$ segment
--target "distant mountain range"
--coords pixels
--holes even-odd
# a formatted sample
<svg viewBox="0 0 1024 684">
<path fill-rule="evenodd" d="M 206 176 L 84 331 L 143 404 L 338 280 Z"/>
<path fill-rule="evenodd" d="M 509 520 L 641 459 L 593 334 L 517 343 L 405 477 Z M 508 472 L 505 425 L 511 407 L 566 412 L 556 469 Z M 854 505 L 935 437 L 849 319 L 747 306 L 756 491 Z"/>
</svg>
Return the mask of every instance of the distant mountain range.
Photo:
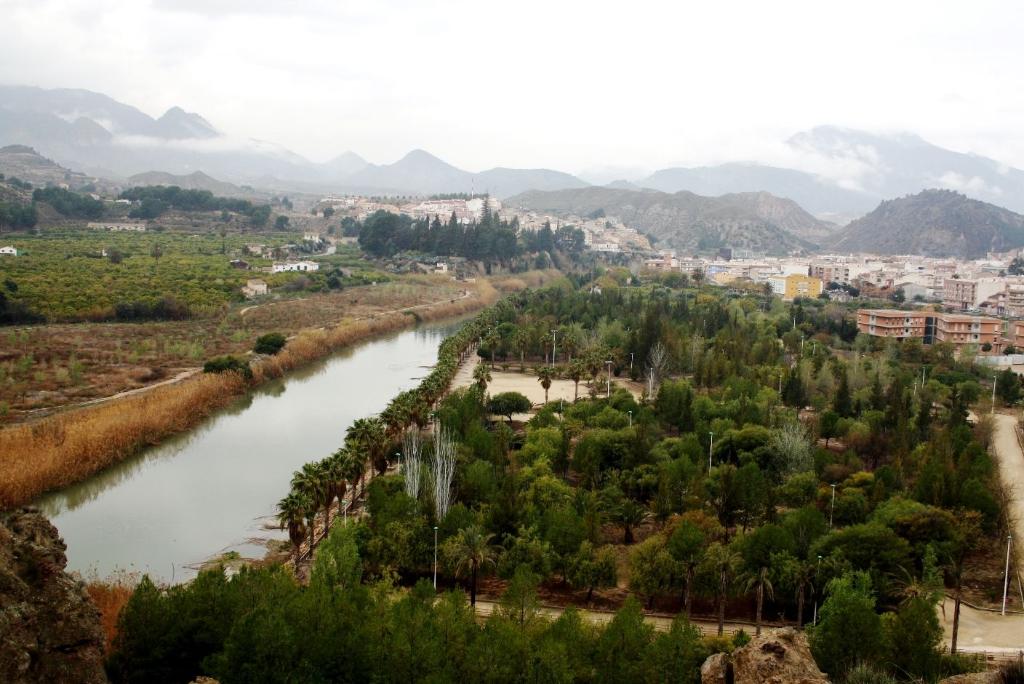
<svg viewBox="0 0 1024 684">
<path fill-rule="evenodd" d="M 571 174 L 556 170 L 495 168 L 479 172 L 462 170 L 422 150 L 414 150 L 392 164 L 373 164 L 351 151 L 319 164 L 275 144 L 257 140 L 239 140 L 221 132 L 201 115 L 173 107 L 157 118 L 100 93 L 70 89 L 49 90 L 25 86 L 0 86 L 0 145 L 28 145 L 63 166 L 88 175 L 125 182 L 135 175 L 159 172 L 189 177 L 201 171 L 209 183 L 225 182 L 281 192 L 389 194 L 409 195 L 476 191 L 505 198 L 529 191 L 578 190 L 593 186 Z M 792 136 L 785 145 L 800 168 L 733 162 L 713 166 L 664 168 L 644 177 L 623 177 L 602 188 L 629 191 L 649 189 L 671 194 L 685 191 L 704 196 L 723 196 L 761 192 L 794 201 L 816 217 L 841 225 L 872 210 L 881 201 L 934 188 L 955 190 L 969 197 L 1024 212 L 1024 172 L 987 158 L 944 149 L 911 134 L 880 135 L 851 129 L 823 126 Z M 630 175 L 629 167 L 599 166 L 606 160 L 595 160 L 595 170 L 587 175 L 595 180 L 622 172 Z M 828 230 L 819 228 L 797 238 L 820 241 Z"/>
<path fill-rule="evenodd" d="M 994 205 L 969 198 L 962 194 L 947 190 L 927 190 L 916 194 L 882 202 L 874 211 L 851 223 L 827 242 L 827 247 L 838 252 L 866 252 L 888 254 L 915 254 L 940 257 L 979 258 L 991 251 L 998 252 L 1024 247 L 1024 216 Z"/>
<path fill-rule="evenodd" d="M 230 183 L 215 179 L 200 171 L 185 175 L 177 175 L 164 172 L 151 171 L 146 173 L 133 175 L 127 179 L 126 186 L 176 186 L 188 190 L 205 190 L 222 197 L 247 197 L 257 194 L 251 189 L 245 189 Z"/>
<path fill-rule="evenodd" d="M 837 227 L 809 214 L 792 200 L 776 197 L 768 193 L 737 193 L 714 197 L 707 197 L 684 191 L 671 194 L 658 191 L 589 187 L 558 191 L 532 191 L 510 198 L 508 204 L 537 211 L 584 216 L 603 213 L 619 217 L 629 225 L 655 237 L 659 246 L 669 246 L 689 252 L 714 250 L 720 247 L 744 248 L 768 254 L 784 254 L 801 249 L 810 249 L 831 236 Z"/>
</svg>

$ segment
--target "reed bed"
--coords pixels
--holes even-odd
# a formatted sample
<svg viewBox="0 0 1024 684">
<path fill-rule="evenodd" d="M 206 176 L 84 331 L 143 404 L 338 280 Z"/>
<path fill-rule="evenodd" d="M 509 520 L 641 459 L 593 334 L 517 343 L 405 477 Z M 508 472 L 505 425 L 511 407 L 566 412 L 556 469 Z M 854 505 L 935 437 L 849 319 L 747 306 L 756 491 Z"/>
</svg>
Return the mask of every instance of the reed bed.
<svg viewBox="0 0 1024 684">
<path fill-rule="evenodd" d="M 203 374 L 149 391 L 50 416 L 31 423 L 0 429 L 0 511 L 28 503 L 44 492 L 73 484 L 176 433 L 192 428 L 212 412 L 225 406 L 255 383 L 277 377 L 341 348 L 371 337 L 408 327 L 418 321 L 430 321 L 472 312 L 497 300 L 499 294 L 488 282 L 477 282 L 477 295 L 360 320 L 348 319 L 329 329 L 304 331 L 291 340 L 279 354 L 253 363 L 253 380 L 249 383 L 236 373 Z"/>
<path fill-rule="evenodd" d="M 140 578 L 137 574 L 119 571 L 107 578 L 101 579 L 94 573 L 85 580 L 85 589 L 100 612 L 100 621 L 105 640 L 105 652 L 109 654 L 112 649 L 113 642 L 117 634 L 118 619 L 123 608 L 127 603 L 138 584 Z"/>
</svg>

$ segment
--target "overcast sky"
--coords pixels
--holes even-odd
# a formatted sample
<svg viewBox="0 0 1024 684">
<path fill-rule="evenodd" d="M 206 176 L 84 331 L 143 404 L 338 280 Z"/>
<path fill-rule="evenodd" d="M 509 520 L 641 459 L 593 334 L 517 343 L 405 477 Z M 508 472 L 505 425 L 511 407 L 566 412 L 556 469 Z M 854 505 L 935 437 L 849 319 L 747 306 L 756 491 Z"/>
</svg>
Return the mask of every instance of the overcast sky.
<svg viewBox="0 0 1024 684">
<path fill-rule="evenodd" d="M 1024 168 L 1024 89 L 1022 85 L 1024 4 L 1009 2 L 810 1 L 604 2 L 597 0 L 517 0 L 513 2 L 398 0 L 1 0 L 0 83 L 83 88 L 101 92 L 156 116 L 174 104 L 199 113 L 229 135 L 273 141 L 320 162 L 350 149 L 375 162 L 391 162 L 413 148 L 424 148 L 463 168 L 478 170 L 494 166 L 551 167 L 576 172 L 603 166 L 654 168 L 738 160 L 787 161 L 782 141 L 792 133 L 823 123 L 882 131 L 911 130 L 942 146 L 983 154 Z"/>
</svg>

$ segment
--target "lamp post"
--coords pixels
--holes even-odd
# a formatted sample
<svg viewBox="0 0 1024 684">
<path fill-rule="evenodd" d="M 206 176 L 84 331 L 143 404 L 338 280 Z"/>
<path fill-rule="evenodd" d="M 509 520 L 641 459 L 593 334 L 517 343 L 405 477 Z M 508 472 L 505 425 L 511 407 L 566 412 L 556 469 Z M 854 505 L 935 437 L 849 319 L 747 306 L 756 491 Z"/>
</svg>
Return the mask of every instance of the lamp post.
<svg viewBox="0 0 1024 684">
<path fill-rule="evenodd" d="M 709 449 L 708 455 L 709 453 L 709 467 L 708 472 L 710 476 L 710 474 L 712 467 L 712 459 L 713 443 L 714 433 L 709 431 L 710 438 Z"/>
<path fill-rule="evenodd" d="M 815 586 L 815 598 L 812 625 L 816 626 L 818 607 L 818 597 L 819 587 Z M 817 566 L 815 574 L 815 581 L 816 585 L 821 584 L 818 580 L 818 576 L 820 573 L 820 567 L 822 556 L 818 554 L 817 559 Z"/>
<path fill-rule="evenodd" d="M 553 366 L 556 361 L 556 336 L 557 332 L 556 328 L 551 330 L 552 338 L 552 357 L 551 362 Z"/>
<path fill-rule="evenodd" d="M 628 411 L 629 421 L 629 427 L 633 426 L 632 425 L 632 411 L 630 410 Z"/>
<path fill-rule="evenodd" d="M 833 524 L 834 508 L 835 500 L 836 484 L 832 483 L 830 486 L 832 491 L 830 512 L 829 523 L 829 528 L 831 531 Z"/>
<path fill-rule="evenodd" d="M 630 364 L 629 369 L 631 374 L 633 366 L 634 356 L 634 352 L 630 352 Z"/>
<path fill-rule="evenodd" d="M 1004 589 L 1002 601 L 1001 615 L 1005 617 L 1009 577 L 1009 567 L 1010 555 L 1012 540 L 1012 535 L 1008 533 L 1007 540 L 1007 549 L 1004 575 L 1005 573 L 1004 582 Z"/>
<path fill-rule="evenodd" d="M 607 370 L 607 375 L 606 398 L 610 398 L 610 382 L 611 370 L 613 362 L 612 360 L 606 360 Z"/>
<path fill-rule="evenodd" d="M 343 517 L 344 525 L 347 526 L 348 498 L 342 498 Z"/>
<path fill-rule="evenodd" d="M 996 392 L 998 381 L 998 375 L 993 375 L 993 383 L 992 398 L 990 414 L 994 414 L 994 411 L 996 403 Z"/>
<path fill-rule="evenodd" d="M 438 527 L 434 525 L 434 549 L 433 572 L 433 586 L 436 592 L 437 584 L 437 553 L 438 531 Z"/>
</svg>

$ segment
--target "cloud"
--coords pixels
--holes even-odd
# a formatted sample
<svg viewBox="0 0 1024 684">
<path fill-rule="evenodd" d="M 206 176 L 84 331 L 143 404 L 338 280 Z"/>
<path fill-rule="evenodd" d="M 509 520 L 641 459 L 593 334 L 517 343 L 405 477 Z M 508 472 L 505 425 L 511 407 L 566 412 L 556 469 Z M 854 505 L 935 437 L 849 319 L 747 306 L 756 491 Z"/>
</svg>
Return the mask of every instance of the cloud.
<svg viewBox="0 0 1024 684">
<path fill-rule="evenodd" d="M 984 194 L 998 196 L 1003 194 L 1003 190 L 999 187 L 990 184 L 980 177 L 974 176 L 969 177 L 953 171 L 948 171 L 936 179 L 936 184 L 940 187 L 973 194 Z"/>
</svg>

